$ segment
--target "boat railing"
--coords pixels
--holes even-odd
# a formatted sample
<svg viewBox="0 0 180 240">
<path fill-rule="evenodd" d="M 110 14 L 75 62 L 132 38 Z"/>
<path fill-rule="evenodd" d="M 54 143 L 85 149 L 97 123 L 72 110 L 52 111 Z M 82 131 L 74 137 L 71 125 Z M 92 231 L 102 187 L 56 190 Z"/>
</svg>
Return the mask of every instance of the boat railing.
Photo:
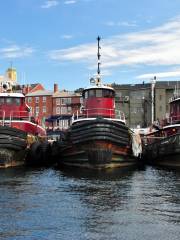
<svg viewBox="0 0 180 240">
<path fill-rule="evenodd" d="M 110 109 L 104 108 L 92 108 L 90 109 L 83 109 L 83 110 L 81 113 L 78 109 L 73 115 L 72 118 L 72 122 L 75 122 L 73 121 L 78 120 L 84 118 L 91 118 L 102 117 L 100 116 L 107 118 L 113 119 L 115 118 L 124 122 L 125 122 L 125 116 L 123 112 L 119 110 Z"/>
<path fill-rule="evenodd" d="M 168 117 L 167 120 L 168 123 L 171 124 L 175 123 L 180 121 L 180 115 L 173 115 L 175 116 Z"/>
<path fill-rule="evenodd" d="M 11 111 L 10 113 L 6 114 L 4 110 L 0 110 L 0 125 L 2 126 L 7 125 L 11 125 L 11 122 L 14 120 L 26 120 L 31 121 L 31 114 L 26 111 Z"/>
<path fill-rule="evenodd" d="M 0 125 L 3 126 L 4 126 L 5 118 L 5 111 L 4 110 L 0 110 Z"/>
<path fill-rule="evenodd" d="M 10 114 L 10 121 L 17 120 L 26 120 L 30 121 L 31 117 L 31 114 L 26 111 L 11 111 Z"/>
</svg>

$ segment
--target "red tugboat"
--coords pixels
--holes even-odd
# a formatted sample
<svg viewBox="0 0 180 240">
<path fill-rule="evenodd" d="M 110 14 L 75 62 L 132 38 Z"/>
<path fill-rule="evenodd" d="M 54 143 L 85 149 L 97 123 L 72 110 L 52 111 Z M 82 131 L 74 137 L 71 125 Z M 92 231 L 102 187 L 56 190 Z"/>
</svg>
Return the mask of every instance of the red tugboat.
<svg viewBox="0 0 180 240">
<path fill-rule="evenodd" d="M 100 55 L 99 51 L 100 47 L 99 45 L 100 37 L 98 37 L 98 65 L 97 78 L 90 80 L 93 85 L 83 90 L 82 97 L 83 95 L 83 106 L 80 113 L 73 115 L 72 124 L 64 140 L 59 145 L 59 150 L 57 151 L 58 142 L 56 145 L 56 152 L 59 152 L 58 163 L 69 166 L 73 166 L 97 169 L 101 169 L 119 167 L 128 167 L 137 165 L 139 158 L 133 154 L 132 147 L 132 133 L 129 128 L 125 124 L 125 115 L 121 112 L 116 112 L 115 107 L 115 92 L 113 88 L 102 84 L 100 76 Z"/>
<path fill-rule="evenodd" d="M 34 121 L 31 116 L 29 107 L 25 104 L 25 97 L 22 93 L 18 93 L 12 92 L 12 87 L 10 82 L 2 83 L 3 92 L 0 93 L 0 168 L 21 165 L 25 164 L 27 157 L 27 153 L 29 156 L 29 161 L 31 162 L 41 160 L 37 158 L 41 149 L 37 150 L 39 144 L 37 141 L 39 137 L 43 137 L 47 134 L 44 128 L 43 128 Z M 33 159 L 33 155 L 36 155 L 36 158 L 37 159 Z"/>
<path fill-rule="evenodd" d="M 175 93 L 174 97 L 171 98 L 169 102 L 170 104 L 170 112 L 169 117 L 162 121 L 162 125 L 158 124 L 154 126 L 153 131 L 145 135 L 143 143 L 144 147 L 143 154 L 144 161 L 153 165 L 157 165 L 172 168 L 180 168 L 180 95 L 176 93 Z"/>
</svg>

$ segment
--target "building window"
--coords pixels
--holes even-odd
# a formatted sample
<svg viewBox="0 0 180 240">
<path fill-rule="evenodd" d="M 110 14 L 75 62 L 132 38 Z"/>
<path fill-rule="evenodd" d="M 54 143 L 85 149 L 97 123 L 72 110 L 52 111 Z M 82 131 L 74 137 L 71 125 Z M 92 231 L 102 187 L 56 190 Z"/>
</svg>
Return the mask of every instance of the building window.
<svg viewBox="0 0 180 240">
<path fill-rule="evenodd" d="M 67 107 L 61 107 L 61 114 L 67 114 Z"/>
<path fill-rule="evenodd" d="M 159 111 L 162 112 L 162 106 L 159 106 Z"/>
<path fill-rule="evenodd" d="M 39 114 L 39 107 L 36 107 L 35 110 L 35 115 L 38 116 Z"/>
<path fill-rule="evenodd" d="M 71 98 L 61 98 L 61 105 L 71 104 Z"/>
<path fill-rule="evenodd" d="M 56 114 L 60 114 L 60 107 L 56 107 Z"/>
<path fill-rule="evenodd" d="M 43 96 L 43 102 L 46 102 L 46 98 L 47 97 Z"/>
<path fill-rule="evenodd" d="M 31 103 L 32 102 L 32 98 L 30 97 L 28 97 L 28 103 Z"/>
<path fill-rule="evenodd" d="M 56 98 L 56 105 L 60 105 L 60 98 Z"/>
<path fill-rule="evenodd" d="M 35 97 L 35 102 L 38 103 L 39 103 L 39 97 Z"/>
<path fill-rule="evenodd" d="M 71 113 L 72 109 L 71 107 L 68 107 L 67 110 L 68 113 Z"/>
<path fill-rule="evenodd" d="M 162 95 L 159 95 L 159 99 L 161 102 L 162 98 Z"/>
<path fill-rule="evenodd" d="M 46 106 L 43 106 L 43 113 L 46 113 Z"/>
</svg>

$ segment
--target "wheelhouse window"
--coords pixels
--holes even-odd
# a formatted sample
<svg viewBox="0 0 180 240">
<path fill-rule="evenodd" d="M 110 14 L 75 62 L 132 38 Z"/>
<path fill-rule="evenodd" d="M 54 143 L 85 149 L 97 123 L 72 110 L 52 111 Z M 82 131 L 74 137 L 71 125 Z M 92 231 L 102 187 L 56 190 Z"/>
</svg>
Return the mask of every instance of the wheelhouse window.
<svg viewBox="0 0 180 240">
<path fill-rule="evenodd" d="M 96 92 L 96 97 L 102 97 L 102 92 L 103 94 L 102 89 L 97 89 Z"/>
<path fill-rule="evenodd" d="M 9 105 L 13 104 L 13 99 L 11 98 L 6 98 L 6 104 Z"/>
<path fill-rule="evenodd" d="M 4 98 L 0 98 L 0 105 L 3 105 L 5 101 L 4 102 L 5 99 Z"/>
<path fill-rule="evenodd" d="M 88 89 L 90 90 L 86 90 L 83 94 L 83 97 L 86 99 L 92 97 L 100 97 L 111 98 L 115 96 L 115 94 L 113 90 L 109 89 Z"/>
<path fill-rule="evenodd" d="M 20 106 L 21 104 L 21 98 L 7 97 L 9 98 L 0 98 L 0 105 L 5 104 L 9 105 L 13 105 Z"/>
<path fill-rule="evenodd" d="M 95 97 L 95 93 L 96 95 L 95 90 L 96 89 L 93 89 L 89 90 L 89 97 Z"/>
<path fill-rule="evenodd" d="M 107 89 L 103 89 L 103 97 L 110 98 L 114 97 L 115 95 L 114 91 Z"/>
<path fill-rule="evenodd" d="M 13 101 L 16 106 L 20 106 L 21 104 L 21 99 L 19 98 L 14 98 Z"/>
</svg>

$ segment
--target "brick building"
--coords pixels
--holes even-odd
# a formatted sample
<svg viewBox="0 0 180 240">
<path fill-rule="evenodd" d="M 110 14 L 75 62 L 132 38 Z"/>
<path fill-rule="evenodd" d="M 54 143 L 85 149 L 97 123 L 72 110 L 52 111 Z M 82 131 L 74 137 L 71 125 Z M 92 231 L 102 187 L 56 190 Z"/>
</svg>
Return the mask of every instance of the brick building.
<svg viewBox="0 0 180 240">
<path fill-rule="evenodd" d="M 29 107 L 30 107 L 32 116 L 37 119 L 38 119 L 41 124 L 45 124 L 45 119 L 52 115 L 52 110 L 52 91 L 42 90 L 38 90 L 36 91 L 30 92 L 26 94 L 26 102 Z"/>
<path fill-rule="evenodd" d="M 39 120 L 42 125 L 44 124 L 46 127 L 51 128 L 58 129 L 56 128 L 63 129 L 67 129 L 70 123 L 73 113 L 77 111 L 80 108 L 81 104 L 81 96 L 80 94 L 64 90 L 60 91 L 58 89 L 58 85 L 54 83 L 54 91 L 41 90 L 33 91 L 30 92 L 26 94 L 26 102 L 31 109 L 32 116 Z"/>
</svg>

